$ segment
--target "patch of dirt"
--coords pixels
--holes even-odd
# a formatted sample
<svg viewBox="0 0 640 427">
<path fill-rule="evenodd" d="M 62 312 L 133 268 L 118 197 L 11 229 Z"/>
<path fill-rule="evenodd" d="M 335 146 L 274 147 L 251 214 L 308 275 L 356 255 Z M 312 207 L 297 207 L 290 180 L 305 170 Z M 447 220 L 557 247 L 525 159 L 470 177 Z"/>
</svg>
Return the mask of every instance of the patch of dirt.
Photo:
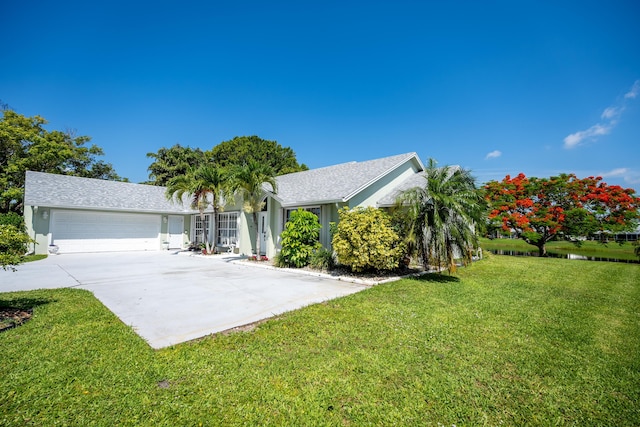
<svg viewBox="0 0 640 427">
<path fill-rule="evenodd" d="M 319 273 L 328 275 L 337 278 L 341 277 L 373 283 L 378 283 L 390 279 L 422 274 L 425 272 L 420 266 L 412 265 L 394 270 L 384 271 L 378 271 L 352 272 L 351 269 L 343 266 L 337 266 L 330 270 L 318 269 L 308 266 L 298 269 L 312 273 Z M 274 265 L 273 260 L 265 260 L 257 261 L 253 259 L 247 259 L 246 262 L 278 268 Z M 291 269 L 296 270 L 293 267 Z"/>
<path fill-rule="evenodd" d="M 25 310 L 17 308 L 5 307 L 0 307 L 0 332 L 20 325 L 29 320 L 32 316 L 32 310 Z"/>
<path fill-rule="evenodd" d="M 379 283 L 389 279 L 400 278 L 423 273 L 423 269 L 412 267 L 414 268 L 407 267 L 389 271 L 370 271 L 354 273 L 348 268 L 339 266 L 331 270 L 318 270 L 308 266 L 302 269 L 311 272 L 323 273 L 335 277 L 340 277 L 353 279 L 373 283 Z"/>
</svg>

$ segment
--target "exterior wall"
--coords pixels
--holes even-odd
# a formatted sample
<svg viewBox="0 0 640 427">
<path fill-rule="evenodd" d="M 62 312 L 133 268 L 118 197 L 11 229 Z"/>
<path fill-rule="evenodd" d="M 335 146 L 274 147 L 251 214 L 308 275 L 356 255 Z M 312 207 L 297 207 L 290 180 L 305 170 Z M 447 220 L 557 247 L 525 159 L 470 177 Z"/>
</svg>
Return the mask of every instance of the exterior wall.
<svg viewBox="0 0 640 427">
<path fill-rule="evenodd" d="M 280 203 L 276 199 L 271 199 L 269 209 L 270 224 L 272 232 L 272 238 L 273 248 L 272 248 L 274 255 L 281 249 L 281 234 L 284 229 L 284 209 Z"/>
<path fill-rule="evenodd" d="M 162 217 L 160 242 L 169 242 L 169 215 L 174 216 L 183 216 L 183 221 L 182 239 L 183 243 L 182 246 L 183 248 L 187 247 L 190 241 L 192 222 L 192 215 L 180 215 L 172 213 L 173 214 L 163 214 Z"/>
<path fill-rule="evenodd" d="M 283 230 L 283 210 L 281 204 L 273 198 L 269 198 L 268 205 L 268 224 L 266 257 L 273 258 L 277 253 L 281 246 L 281 234 Z"/>
<path fill-rule="evenodd" d="M 51 228 L 50 223 L 52 214 L 52 210 L 59 211 L 68 211 L 74 209 L 66 209 L 43 207 L 37 207 L 26 205 L 24 211 L 24 219 L 28 235 L 37 242 L 31 246 L 31 251 L 37 254 L 48 254 L 48 248 L 51 238 Z M 162 219 L 160 229 L 160 236 L 159 243 L 168 240 L 168 214 L 161 214 L 157 213 L 157 215 L 162 215 Z M 188 243 L 191 227 L 191 215 L 179 215 L 184 217 L 184 224 L 183 239 L 185 244 Z M 112 211 L 90 210 L 86 211 L 118 213 L 116 211 Z M 134 212 L 121 212 L 124 213 L 136 213 Z M 161 249 L 160 243 L 158 249 Z M 171 215 L 177 215 L 172 213 Z"/>
<path fill-rule="evenodd" d="M 49 235 L 50 208 L 45 208 L 26 205 L 24 209 L 24 217 L 27 233 L 30 237 L 36 241 L 36 244 L 31 245 L 30 250 L 36 254 L 48 254 Z M 48 218 L 44 218 L 45 215 Z"/>
<path fill-rule="evenodd" d="M 267 210 L 258 214 L 258 222 L 260 222 L 260 214 L 266 214 L 266 242 L 261 245 L 261 250 L 268 258 L 272 258 L 277 254 L 276 246 L 279 242 L 281 228 L 278 224 L 279 215 L 277 211 L 274 211 L 274 205 L 278 205 L 276 201 L 269 197 L 267 203 Z M 239 225 L 240 254 L 247 256 L 255 255 L 256 251 L 256 227 L 254 223 L 253 214 L 243 212 L 240 216 L 242 219 L 240 226 Z"/>
<path fill-rule="evenodd" d="M 322 210 L 323 218 L 320 241 L 324 248 L 331 250 L 332 248 L 331 236 L 330 223 L 337 223 L 339 220 L 339 216 L 338 211 L 343 207 L 348 205 L 345 203 L 337 203 L 333 204 L 322 205 Z"/>
</svg>

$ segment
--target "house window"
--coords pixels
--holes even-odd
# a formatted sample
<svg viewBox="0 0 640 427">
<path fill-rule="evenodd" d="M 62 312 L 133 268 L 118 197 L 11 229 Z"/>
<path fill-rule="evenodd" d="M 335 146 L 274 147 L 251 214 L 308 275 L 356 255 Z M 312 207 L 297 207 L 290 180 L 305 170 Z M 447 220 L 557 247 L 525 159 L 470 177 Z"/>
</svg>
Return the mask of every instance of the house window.
<svg viewBox="0 0 640 427">
<path fill-rule="evenodd" d="M 195 215 L 194 228 L 194 243 L 199 244 L 205 242 L 205 229 L 210 241 L 211 239 L 210 230 L 210 214 L 204 215 L 204 221 L 200 215 Z"/>
<path fill-rule="evenodd" d="M 229 247 L 237 244 L 237 236 L 238 232 L 237 228 L 238 218 L 238 212 L 230 212 L 226 213 L 219 213 L 218 216 L 216 244 L 219 246 Z"/>
<path fill-rule="evenodd" d="M 307 207 L 301 209 L 311 212 L 317 216 L 319 221 L 320 221 L 321 209 L 318 205 L 314 207 Z M 286 209 L 285 216 L 285 224 L 289 221 L 291 212 L 297 211 L 298 208 L 293 208 L 289 209 Z"/>
</svg>

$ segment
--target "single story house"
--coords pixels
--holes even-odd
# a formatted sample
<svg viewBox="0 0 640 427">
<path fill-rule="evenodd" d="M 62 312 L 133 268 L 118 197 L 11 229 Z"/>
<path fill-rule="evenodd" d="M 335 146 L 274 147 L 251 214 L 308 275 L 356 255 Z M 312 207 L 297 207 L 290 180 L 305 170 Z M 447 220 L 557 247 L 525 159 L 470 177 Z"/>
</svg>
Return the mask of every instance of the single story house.
<svg viewBox="0 0 640 427">
<path fill-rule="evenodd" d="M 167 200 L 163 187 L 27 171 L 24 204 L 24 217 L 29 235 L 37 242 L 32 249 L 36 253 L 47 253 L 50 245 L 55 245 L 61 253 L 142 250 L 182 249 L 202 242 L 205 228 L 211 244 L 247 255 L 255 253 L 255 232 L 251 216 L 242 211 L 242 203 L 239 199 L 229 203 L 218 215 L 217 224 L 212 224 L 211 208 L 203 217 L 186 203 L 177 203 Z M 299 208 L 309 210 L 317 215 L 322 226 L 320 241 L 324 247 L 331 247 L 329 223 L 338 221 L 338 210 L 344 207 L 391 207 L 401 191 L 424 183 L 423 164 L 416 153 L 408 153 L 368 161 L 348 163 L 278 176 L 276 193 L 265 187 L 265 206 L 259 214 L 259 229 L 262 253 L 271 258 L 276 254 L 280 243 L 280 235 L 291 212 Z"/>
</svg>

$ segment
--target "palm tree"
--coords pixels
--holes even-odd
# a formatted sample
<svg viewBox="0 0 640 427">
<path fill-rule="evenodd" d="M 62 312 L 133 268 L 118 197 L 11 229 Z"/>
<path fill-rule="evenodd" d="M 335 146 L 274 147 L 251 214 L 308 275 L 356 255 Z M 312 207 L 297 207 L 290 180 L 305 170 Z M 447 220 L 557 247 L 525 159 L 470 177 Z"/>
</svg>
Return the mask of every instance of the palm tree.
<svg viewBox="0 0 640 427">
<path fill-rule="evenodd" d="M 274 194 L 277 190 L 276 185 L 275 173 L 271 167 L 254 160 L 250 160 L 242 166 L 236 166 L 232 168 L 230 181 L 233 192 L 240 195 L 243 200 L 243 210 L 252 215 L 255 233 L 255 239 L 256 255 L 259 259 L 261 250 L 260 245 L 260 237 L 258 227 L 258 214 L 264 206 L 263 200 L 265 195 L 263 184 L 269 184 Z"/>
<path fill-rule="evenodd" d="M 475 186 L 474 179 L 468 170 L 454 167 L 437 168 L 434 160 L 430 159 L 424 174 L 426 181 L 424 187 L 415 187 L 404 192 L 399 198 L 399 203 L 408 207 L 409 226 L 410 230 L 409 235 L 413 236 L 420 260 L 425 270 L 435 266 L 438 270 L 445 268 L 454 272 L 456 258 L 460 258 L 465 265 L 471 261 L 473 251 L 477 246 L 476 227 L 483 220 L 485 211 L 484 200 Z"/>
<path fill-rule="evenodd" d="M 165 194 L 168 199 L 183 202 L 183 197 L 185 194 L 190 197 L 191 207 L 198 210 L 203 224 L 203 239 L 205 243 L 207 253 L 210 254 L 211 250 L 209 243 L 208 231 L 204 220 L 205 211 L 210 205 L 213 209 L 213 223 L 215 228 L 217 222 L 218 212 L 224 207 L 225 197 L 230 194 L 229 187 L 229 175 L 224 169 L 210 165 L 204 165 L 193 169 L 189 169 L 186 174 L 174 177 L 169 180 Z"/>
</svg>

